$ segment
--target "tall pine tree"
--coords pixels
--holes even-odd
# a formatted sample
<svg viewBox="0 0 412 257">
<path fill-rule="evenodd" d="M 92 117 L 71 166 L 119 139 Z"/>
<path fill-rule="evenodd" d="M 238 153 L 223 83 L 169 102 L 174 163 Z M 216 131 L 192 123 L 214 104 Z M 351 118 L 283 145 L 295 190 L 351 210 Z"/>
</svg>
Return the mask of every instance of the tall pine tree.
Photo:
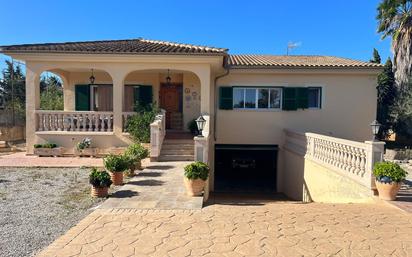
<svg viewBox="0 0 412 257">
<path fill-rule="evenodd" d="M 373 56 L 371 60 L 369 61 L 372 63 L 376 63 L 380 64 L 381 62 L 381 58 L 379 54 L 379 53 L 375 47 L 373 50 Z"/>
<path fill-rule="evenodd" d="M 393 120 L 390 114 L 391 109 L 394 104 L 397 93 L 397 89 L 395 83 L 395 79 L 393 70 L 393 66 L 392 62 L 389 57 L 384 66 L 384 69 L 382 73 L 378 75 L 378 84 L 377 88 L 378 94 L 377 119 L 382 125 L 381 129 L 381 133 L 380 135 L 383 140 L 388 134 L 389 129 L 393 128 Z"/>
</svg>

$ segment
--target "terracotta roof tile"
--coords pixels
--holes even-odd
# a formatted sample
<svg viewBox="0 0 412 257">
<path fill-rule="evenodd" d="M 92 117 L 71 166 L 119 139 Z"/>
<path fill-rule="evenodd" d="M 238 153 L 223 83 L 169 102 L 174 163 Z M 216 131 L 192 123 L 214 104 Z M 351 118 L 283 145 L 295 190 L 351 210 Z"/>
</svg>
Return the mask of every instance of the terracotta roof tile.
<svg viewBox="0 0 412 257">
<path fill-rule="evenodd" d="M 339 57 L 327 56 L 315 56 L 291 55 L 287 56 L 283 55 L 230 55 L 228 63 L 230 67 L 235 68 L 265 68 L 288 67 L 328 67 L 349 68 L 353 67 L 356 68 L 360 67 L 371 68 L 379 68 L 383 67 L 381 64 L 377 64 L 344 58 Z"/>
<path fill-rule="evenodd" d="M 44 53 L 88 53 L 131 54 L 172 54 L 217 55 L 225 55 L 228 49 L 177 43 L 164 41 L 150 40 L 140 38 L 138 39 L 118 40 L 96 41 L 75 42 L 55 43 L 33 44 L 13 45 L 0 47 L 0 52 L 21 52 L 25 53 L 29 52 Z"/>
</svg>

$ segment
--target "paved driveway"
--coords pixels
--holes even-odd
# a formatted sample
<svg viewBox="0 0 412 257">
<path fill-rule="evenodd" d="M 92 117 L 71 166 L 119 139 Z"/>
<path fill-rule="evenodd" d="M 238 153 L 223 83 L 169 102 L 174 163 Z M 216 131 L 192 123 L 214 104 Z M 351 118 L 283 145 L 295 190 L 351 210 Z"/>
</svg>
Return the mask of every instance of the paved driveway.
<svg viewBox="0 0 412 257">
<path fill-rule="evenodd" d="M 385 205 L 350 204 L 338 205 L 313 203 L 307 204 L 288 202 L 246 202 L 238 201 L 230 203 L 217 201 L 217 204 L 210 205 L 200 210 L 147 210 L 125 209 L 99 209 L 90 215 L 39 255 L 42 256 L 174 256 L 286 256 L 407 256 L 412 254 L 412 215 Z"/>
</svg>

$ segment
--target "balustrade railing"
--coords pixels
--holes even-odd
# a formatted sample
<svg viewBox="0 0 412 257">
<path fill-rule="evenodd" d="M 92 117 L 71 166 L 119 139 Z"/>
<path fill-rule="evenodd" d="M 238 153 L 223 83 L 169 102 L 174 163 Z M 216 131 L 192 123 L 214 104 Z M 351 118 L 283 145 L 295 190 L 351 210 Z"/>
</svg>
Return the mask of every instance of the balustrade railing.
<svg viewBox="0 0 412 257">
<path fill-rule="evenodd" d="M 47 111 L 37 110 L 35 113 L 37 122 L 36 131 L 68 131 L 77 132 L 113 132 L 113 112 L 105 112 L 83 111 Z"/>
<path fill-rule="evenodd" d="M 159 157 L 164 138 L 166 134 L 166 111 L 162 109 L 160 113 L 156 116 L 155 121 L 150 124 L 150 157 L 155 159 Z"/>
<path fill-rule="evenodd" d="M 312 133 L 300 133 L 289 130 L 285 130 L 285 134 L 286 138 L 284 147 L 298 154 L 304 155 L 304 157 L 328 167 L 344 175 L 349 177 L 370 188 L 373 186 L 372 177 L 372 172 L 374 163 L 383 159 L 384 143 L 380 142 L 367 141 L 363 143 L 355 141 L 348 140 Z"/>
<path fill-rule="evenodd" d="M 126 127 L 128 119 L 134 115 L 136 115 L 136 112 L 123 112 L 122 115 L 122 124 L 123 132 L 127 132 L 126 129 Z"/>
</svg>

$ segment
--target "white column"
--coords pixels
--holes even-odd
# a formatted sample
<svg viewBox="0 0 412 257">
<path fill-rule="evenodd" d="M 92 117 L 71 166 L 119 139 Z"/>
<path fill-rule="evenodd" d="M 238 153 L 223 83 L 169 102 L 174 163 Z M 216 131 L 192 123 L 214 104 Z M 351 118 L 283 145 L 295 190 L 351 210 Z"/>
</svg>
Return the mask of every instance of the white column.
<svg viewBox="0 0 412 257">
<path fill-rule="evenodd" d="M 26 86 L 25 84 L 26 90 L 26 136 L 27 154 L 33 154 L 33 146 L 36 142 L 35 136 L 36 126 L 38 125 L 38 121 L 35 114 L 35 110 L 40 109 L 40 94 L 39 73 L 34 71 L 28 62 L 26 65 Z"/>
<path fill-rule="evenodd" d="M 123 131 L 122 132 L 123 123 L 122 119 L 123 103 L 123 90 L 124 92 L 123 79 L 124 78 L 123 74 L 117 73 L 112 75 L 113 83 L 113 114 L 114 112 L 113 119 L 113 130 L 115 135 L 120 136 L 121 136 Z"/>
</svg>

